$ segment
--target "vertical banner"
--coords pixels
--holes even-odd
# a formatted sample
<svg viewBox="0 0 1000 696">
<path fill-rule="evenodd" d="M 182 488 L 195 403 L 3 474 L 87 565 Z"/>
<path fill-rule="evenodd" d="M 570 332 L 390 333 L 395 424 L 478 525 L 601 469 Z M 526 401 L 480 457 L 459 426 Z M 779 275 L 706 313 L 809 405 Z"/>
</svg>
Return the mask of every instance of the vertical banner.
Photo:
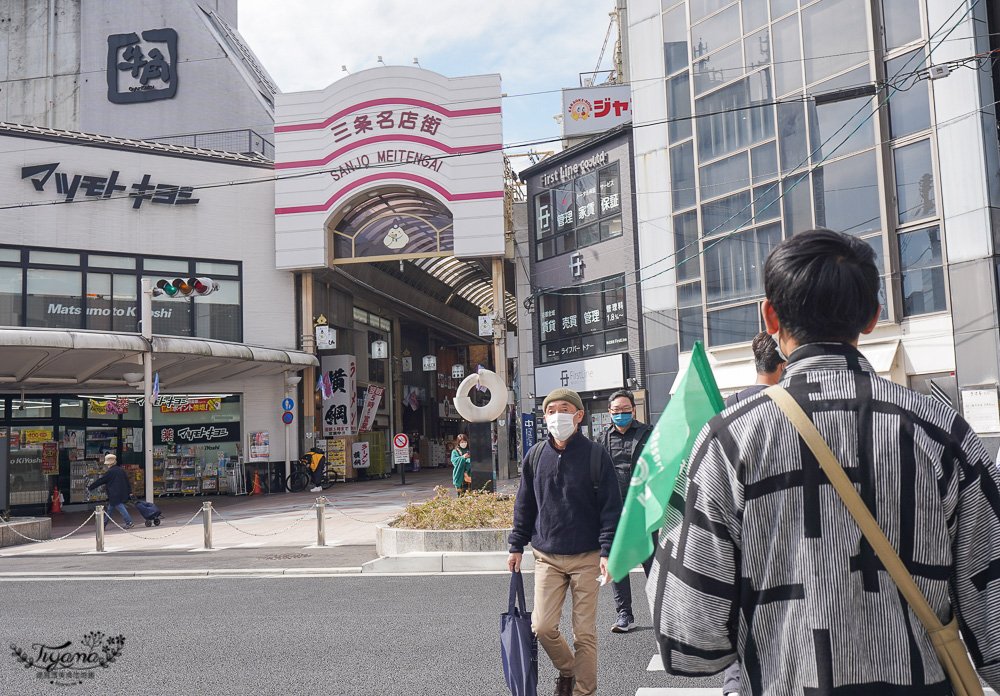
<svg viewBox="0 0 1000 696">
<path fill-rule="evenodd" d="M 327 438 L 354 434 L 357 414 L 356 399 L 356 361 L 354 355 L 338 355 L 321 358 L 322 380 L 329 379 L 329 389 L 325 390 L 322 409 L 323 413 L 323 437 Z"/>
<path fill-rule="evenodd" d="M 359 433 L 370 431 L 374 422 L 376 413 L 381 401 L 385 388 L 373 385 L 369 385 L 367 389 L 359 425 L 358 430 Z"/>
<path fill-rule="evenodd" d="M 352 465 L 354 469 L 365 469 L 369 468 L 371 463 L 370 458 L 368 442 L 360 442 L 352 444 Z"/>
<path fill-rule="evenodd" d="M 522 414 L 521 418 L 522 422 L 522 452 L 526 455 L 528 451 L 535 443 L 535 419 L 534 414 Z"/>
</svg>

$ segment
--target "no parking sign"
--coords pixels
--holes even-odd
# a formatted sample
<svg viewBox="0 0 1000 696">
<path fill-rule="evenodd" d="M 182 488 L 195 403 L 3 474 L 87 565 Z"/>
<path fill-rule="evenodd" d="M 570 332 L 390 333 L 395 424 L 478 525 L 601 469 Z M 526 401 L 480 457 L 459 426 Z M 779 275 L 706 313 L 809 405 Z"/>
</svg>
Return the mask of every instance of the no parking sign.
<svg viewBox="0 0 1000 696">
<path fill-rule="evenodd" d="M 396 464 L 405 464 L 409 462 L 409 441 L 406 433 L 397 433 L 393 439 L 393 462 Z"/>
</svg>

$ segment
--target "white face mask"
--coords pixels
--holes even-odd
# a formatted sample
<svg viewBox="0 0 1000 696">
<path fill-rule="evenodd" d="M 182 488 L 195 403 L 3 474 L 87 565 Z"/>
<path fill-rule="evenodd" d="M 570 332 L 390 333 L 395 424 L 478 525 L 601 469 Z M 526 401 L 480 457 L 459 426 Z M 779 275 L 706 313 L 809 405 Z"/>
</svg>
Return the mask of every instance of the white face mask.
<svg viewBox="0 0 1000 696">
<path fill-rule="evenodd" d="M 550 433 L 557 440 L 563 442 L 569 439 L 575 431 L 577 426 L 574 420 L 575 414 L 563 413 L 552 413 L 545 416 L 546 425 Z"/>
</svg>

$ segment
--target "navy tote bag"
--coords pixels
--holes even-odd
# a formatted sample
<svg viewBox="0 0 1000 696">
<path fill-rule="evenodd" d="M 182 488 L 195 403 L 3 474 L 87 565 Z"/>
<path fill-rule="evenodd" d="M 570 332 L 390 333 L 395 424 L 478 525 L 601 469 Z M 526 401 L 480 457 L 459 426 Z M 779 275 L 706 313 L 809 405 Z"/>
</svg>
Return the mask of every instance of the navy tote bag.
<svg viewBox="0 0 1000 696">
<path fill-rule="evenodd" d="M 537 638 L 531 629 L 531 613 L 526 611 L 523 578 L 520 572 L 513 572 L 511 577 L 508 612 L 501 614 L 501 643 L 503 667 L 506 682 L 513 696 L 536 696 L 538 676 L 538 649 Z"/>
</svg>

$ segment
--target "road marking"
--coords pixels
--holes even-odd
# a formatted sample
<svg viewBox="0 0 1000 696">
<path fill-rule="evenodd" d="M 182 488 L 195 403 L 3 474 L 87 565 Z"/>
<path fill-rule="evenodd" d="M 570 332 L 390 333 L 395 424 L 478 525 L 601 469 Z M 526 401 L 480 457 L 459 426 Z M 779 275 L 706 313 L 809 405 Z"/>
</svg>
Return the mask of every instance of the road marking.
<svg viewBox="0 0 1000 696">
<path fill-rule="evenodd" d="M 662 672 L 665 671 L 664 668 L 661 655 L 657 653 L 652 656 L 646 671 L 658 671 Z"/>
<path fill-rule="evenodd" d="M 246 542 L 233 545 L 232 549 L 233 548 L 258 547 L 266 544 L 266 541 L 252 541 L 250 542 Z"/>
<path fill-rule="evenodd" d="M 709 688 L 652 688 L 644 687 L 637 690 L 636 696 L 721 696 L 721 687 Z"/>
<path fill-rule="evenodd" d="M 183 549 L 192 548 L 196 546 L 196 544 L 177 543 L 175 544 L 165 545 L 160 548 L 164 549 Z"/>
</svg>

